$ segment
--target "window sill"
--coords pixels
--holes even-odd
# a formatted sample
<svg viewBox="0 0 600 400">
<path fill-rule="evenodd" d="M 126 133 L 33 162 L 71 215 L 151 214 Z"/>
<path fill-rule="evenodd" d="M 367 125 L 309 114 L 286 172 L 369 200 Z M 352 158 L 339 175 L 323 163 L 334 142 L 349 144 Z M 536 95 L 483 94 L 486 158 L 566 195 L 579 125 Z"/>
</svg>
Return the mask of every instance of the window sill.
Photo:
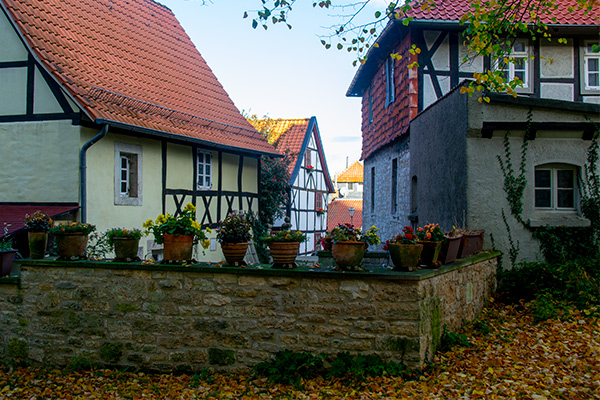
<svg viewBox="0 0 600 400">
<path fill-rule="evenodd" d="M 550 226 L 580 227 L 589 227 L 591 222 L 587 219 L 577 215 L 573 214 L 560 214 L 558 213 L 554 214 L 547 213 L 549 214 L 540 214 L 536 215 L 536 218 L 530 218 L 528 221 L 528 225 L 533 228 L 539 227 Z"/>
</svg>

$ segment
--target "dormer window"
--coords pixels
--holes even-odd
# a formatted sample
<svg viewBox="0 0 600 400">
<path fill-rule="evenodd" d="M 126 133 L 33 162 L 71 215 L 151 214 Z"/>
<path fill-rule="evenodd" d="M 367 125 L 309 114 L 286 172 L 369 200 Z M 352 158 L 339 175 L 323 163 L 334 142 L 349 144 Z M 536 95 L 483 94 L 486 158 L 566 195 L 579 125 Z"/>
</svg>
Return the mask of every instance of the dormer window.
<svg viewBox="0 0 600 400">
<path fill-rule="evenodd" d="M 600 90 L 600 52 L 593 52 L 593 46 L 599 44 L 599 42 L 589 41 L 585 42 L 584 55 L 584 82 L 586 90 Z"/>
<path fill-rule="evenodd" d="M 506 81 L 511 81 L 517 79 L 523 83 L 522 87 L 519 87 L 515 90 L 524 89 L 527 91 L 531 87 L 529 55 L 529 47 L 526 40 L 517 40 L 511 45 L 510 53 L 506 56 L 512 60 L 506 64 L 503 60 L 498 60 L 497 65 L 497 70 L 501 71 L 502 75 Z"/>
</svg>

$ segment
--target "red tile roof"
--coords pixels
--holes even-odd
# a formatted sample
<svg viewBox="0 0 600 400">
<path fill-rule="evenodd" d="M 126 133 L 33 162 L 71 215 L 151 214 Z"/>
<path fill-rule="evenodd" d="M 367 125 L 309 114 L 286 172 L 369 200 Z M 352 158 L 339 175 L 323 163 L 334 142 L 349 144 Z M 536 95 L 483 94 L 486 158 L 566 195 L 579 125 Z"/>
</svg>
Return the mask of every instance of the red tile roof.
<svg viewBox="0 0 600 400">
<path fill-rule="evenodd" d="M 80 207 L 78 206 L 52 206 L 30 205 L 0 205 L 0 237 L 13 233 L 24 228 L 24 219 L 27 214 L 32 214 L 39 210 L 43 213 L 50 215 L 53 218 L 77 209 Z"/>
<path fill-rule="evenodd" d="M 100 123 L 114 121 L 116 126 L 131 125 L 152 131 L 185 136 L 221 145 L 254 151 L 274 153 L 274 149 L 264 139 L 242 116 L 173 14 L 168 8 L 151 0 L 121 0 L 101 1 L 63 0 L 0 0 L 28 44 L 42 64 L 72 96 L 93 121 Z"/>
<path fill-rule="evenodd" d="M 291 175 L 297 163 L 307 132 L 310 118 L 302 118 L 298 119 L 249 119 L 249 122 L 258 130 L 265 133 L 267 136 L 268 142 L 275 146 L 281 152 L 288 150 L 290 152 L 291 160 L 289 167 L 289 173 Z"/>
<path fill-rule="evenodd" d="M 556 0 L 555 4 L 559 7 L 552 11 L 551 15 L 545 14 L 542 17 L 543 22 L 549 25 L 598 25 L 600 3 L 596 2 L 595 7 L 592 11 L 586 14 L 584 9 L 577 6 L 577 0 Z M 471 1 L 459 0 L 445 0 L 441 1 L 436 1 L 436 7 L 425 9 L 417 6 L 407 14 L 416 20 L 458 21 L 467 12 L 471 9 Z M 556 22 L 551 19 L 556 17 Z"/>
<path fill-rule="evenodd" d="M 354 207 L 355 213 L 352 220 L 352 224 L 357 227 L 362 227 L 362 218 L 363 204 L 362 200 L 344 199 L 336 199 L 327 206 L 327 230 L 330 231 L 340 224 L 351 223 L 350 215 L 348 211 L 350 207 Z"/>
<path fill-rule="evenodd" d="M 337 182 L 344 182 L 342 183 L 350 182 L 354 182 L 363 183 L 363 177 L 364 169 L 362 163 L 356 161 L 342 172 L 337 178 Z"/>
</svg>

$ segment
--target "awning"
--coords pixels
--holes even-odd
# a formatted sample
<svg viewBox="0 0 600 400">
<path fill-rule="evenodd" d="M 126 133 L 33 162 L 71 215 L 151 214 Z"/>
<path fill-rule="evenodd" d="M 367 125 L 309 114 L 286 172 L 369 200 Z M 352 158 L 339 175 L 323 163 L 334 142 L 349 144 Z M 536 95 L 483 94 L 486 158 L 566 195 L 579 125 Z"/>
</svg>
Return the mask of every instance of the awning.
<svg viewBox="0 0 600 400">
<path fill-rule="evenodd" d="M 79 209 L 79 205 L 74 204 L 58 205 L 41 205 L 22 203 L 24 204 L 12 205 L 0 205 L 0 238 L 18 231 L 24 228 L 24 222 L 26 214 L 32 214 L 39 210 L 43 213 L 50 215 L 53 219 L 60 216 L 75 210 Z"/>
</svg>

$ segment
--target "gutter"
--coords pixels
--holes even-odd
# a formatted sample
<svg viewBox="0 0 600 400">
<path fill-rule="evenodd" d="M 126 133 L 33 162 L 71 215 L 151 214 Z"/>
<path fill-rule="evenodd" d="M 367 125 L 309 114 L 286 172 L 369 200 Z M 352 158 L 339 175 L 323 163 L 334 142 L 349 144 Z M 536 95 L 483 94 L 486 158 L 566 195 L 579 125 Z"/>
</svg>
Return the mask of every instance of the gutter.
<svg viewBox="0 0 600 400">
<path fill-rule="evenodd" d="M 86 153 L 89 148 L 107 135 L 109 129 L 109 125 L 105 124 L 101 131 L 94 137 L 83 145 L 80 151 L 80 161 L 79 165 L 80 171 L 80 203 L 81 209 L 80 217 L 82 223 L 85 223 L 87 218 L 87 187 L 86 170 L 87 168 Z"/>
</svg>

